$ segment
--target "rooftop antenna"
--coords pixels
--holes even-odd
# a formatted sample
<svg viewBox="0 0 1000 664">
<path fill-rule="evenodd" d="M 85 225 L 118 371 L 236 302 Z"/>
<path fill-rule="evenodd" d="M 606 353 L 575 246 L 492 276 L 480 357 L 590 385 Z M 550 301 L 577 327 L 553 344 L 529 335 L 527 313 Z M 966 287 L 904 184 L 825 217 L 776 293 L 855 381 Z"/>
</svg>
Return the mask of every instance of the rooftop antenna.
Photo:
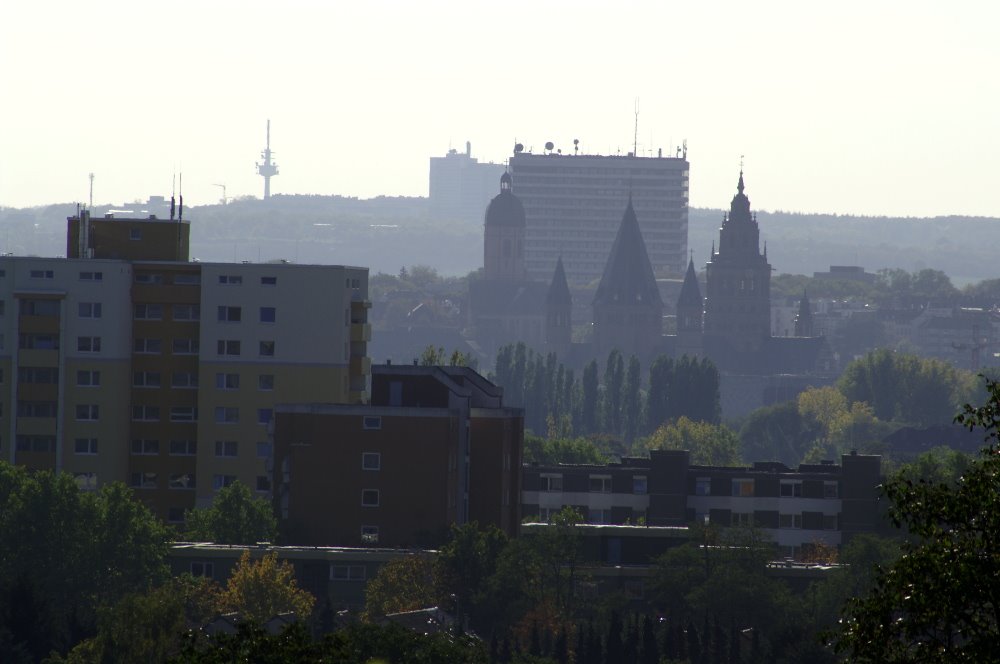
<svg viewBox="0 0 1000 664">
<path fill-rule="evenodd" d="M 683 153 L 682 154 L 682 158 L 686 159 L 688 149 L 687 148 L 687 143 L 686 139 L 683 139 L 682 142 Z"/>
<path fill-rule="evenodd" d="M 175 203 L 176 191 L 176 183 L 177 177 L 176 172 L 173 174 L 172 187 L 171 197 L 170 214 L 170 221 L 172 222 L 175 217 L 176 207 Z"/>
<path fill-rule="evenodd" d="M 270 148 L 270 121 L 268 118 L 267 123 L 267 137 L 266 148 L 261 154 L 263 162 L 256 165 L 258 174 L 264 178 L 264 200 L 270 199 L 270 178 L 278 174 L 277 164 L 273 163 L 271 159 L 273 154 Z"/>
<path fill-rule="evenodd" d="M 89 174 L 89 202 L 88 209 L 93 209 L 93 187 L 95 175 L 92 171 Z"/>
<path fill-rule="evenodd" d="M 183 217 L 183 174 L 181 173 L 179 177 L 179 197 L 178 218 L 178 222 L 181 222 Z"/>
<path fill-rule="evenodd" d="M 639 112 L 639 98 L 635 97 L 634 112 L 635 119 L 634 124 L 634 135 L 633 152 L 633 156 L 638 156 L 637 145 L 638 120 Z"/>
</svg>

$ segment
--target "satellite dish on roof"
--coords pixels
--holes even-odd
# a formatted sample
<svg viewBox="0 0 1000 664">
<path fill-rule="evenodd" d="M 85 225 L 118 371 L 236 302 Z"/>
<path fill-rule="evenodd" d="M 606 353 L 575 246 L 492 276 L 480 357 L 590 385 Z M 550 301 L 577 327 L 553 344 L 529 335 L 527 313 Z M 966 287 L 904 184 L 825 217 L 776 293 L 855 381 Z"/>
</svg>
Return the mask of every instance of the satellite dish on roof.
<svg viewBox="0 0 1000 664">
<path fill-rule="evenodd" d="M 517 154 L 523 152 L 524 148 L 523 144 L 519 143 L 516 143 L 514 147 L 514 153 Z"/>
<path fill-rule="evenodd" d="M 546 150 L 550 151 L 554 149 L 554 143 L 550 141 L 545 143 L 545 146 L 544 146 Z"/>
</svg>

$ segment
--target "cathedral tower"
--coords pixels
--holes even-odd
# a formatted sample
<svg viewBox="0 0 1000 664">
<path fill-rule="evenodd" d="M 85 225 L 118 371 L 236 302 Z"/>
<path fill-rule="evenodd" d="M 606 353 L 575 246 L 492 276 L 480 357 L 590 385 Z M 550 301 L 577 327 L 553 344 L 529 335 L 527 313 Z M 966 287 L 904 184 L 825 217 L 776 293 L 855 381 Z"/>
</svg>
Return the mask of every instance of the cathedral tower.
<svg viewBox="0 0 1000 664">
<path fill-rule="evenodd" d="M 755 215 L 751 215 L 749 198 L 744 194 L 743 174 L 741 170 L 736 194 L 732 200 L 730 212 L 724 218 L 721 229 L 718 251 L 714 250 L 706 266 L 707 278 L 707 296 L 705 304 L 704 331 L 706 336 L 724 339 L 734 350 L 744 352 L 759 351 L 771 334 L 770 319 L 770 266 L 767 261 L 766 249 L 761 253 L 759 243 L 759 229 Z"/>
<path fill-rule="evenodd" d="M 549 350 L 564 355 L 570 348 L 572 335 L 571 317 L 572 300 L 561 256 L 560 256 L 546 295 L 546 345 Z"/>
<path fill-rule="evenodd" d="M 500 179 L 500 193 L 492 199 L 487 208 L 485 218 L 484 249 L 484 275 L 487 280 L 523 281 L 526 277 L 524 257 L 525 212 L 521 202 L 512 192 L 510 173 L 504 173 Z"/>
<path fill-rule="evenodd" d="M 814 326 L 810 302 L 806 291 L 804 289 L 803 295 L 799 303 L 799 309 L 794 322 L 794 333 L 796 337 L 814 337 Z"/>
<path fill-rule="evenodd" d="M 677 355 L 701 356 L 702 351 L 703 315 L 704 305 L 692 257 L 689 263 L 677 304 Z"/>
</svg>

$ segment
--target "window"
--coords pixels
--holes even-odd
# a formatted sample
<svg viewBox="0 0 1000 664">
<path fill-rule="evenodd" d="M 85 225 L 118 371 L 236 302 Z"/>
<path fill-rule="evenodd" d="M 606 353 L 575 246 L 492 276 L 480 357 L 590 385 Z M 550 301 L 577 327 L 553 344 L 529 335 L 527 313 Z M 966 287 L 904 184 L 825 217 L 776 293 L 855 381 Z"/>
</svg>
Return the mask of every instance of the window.
<svg viewBox="0 0 1000 664">
<path fill-rule="evenodd" d="M 267 408 L 261 408 L 257 410 L 257 423 L 264 425 L 270 423 L 273 417 L 273 409 Z"/>
<path fill-rule="evenodd" d="M 823 515 L 822 520 L 822 526 L 824 530 L 837 530 L 838 519 L 836 514 L 831 515 Z"/>
<path fill-rule="evenodd" d="M 161 387 L 161 376 L 160 372 L 144 371 L 133 372 L 133 387 L 156 388 Z"/>
<path fill-rule="evenodd" d="M 74 454 L 81 455 L 96 455 L 98 451 L 98 440 L 95 438 L 76 438 L 74 442 Z"/>
<path fill-rule="evenodd" d="M 240 356 L 241 344 L 239 340 L 217 340 L 217 355 Z"/>
<path fill-rule="evenodd" d="M 164 283 L 163 275 L 154 273 L 138 273 L 134 275 L 134 282 L 140 284 L 155 285 L 159 285 Z"/>
<path fill-rule="evenodd" d="M 38 334 L 24 333 L 19 335 L 19 346 L 21 349 L 42 350 L 57 350 L 60 348 L 58 335 L 48 334 Z"/>
<path fill-rule="evenodd" d="M 233 484 L 236 480 L 236 475 L 229 475 L 217 474 L 213 476 L 213 490 L 220 490 Z"/>
<path fill-rule="evenodd" d="M 159 455 L 159 440 L 143 439 L 133 439 L 131 442 L 131 455 Z"/>
<path fill-rule="evenodd" d="M 171 408 L 170 413 L 170 422 L 197 422 L 197 408 L 192 406 L 176 406 Z"/>
<path fill-rule="evenodd" d="M 800 529 L 802 526 L 802 514 L 779 514 L 779 520 L 778 524 L 779 528 L 789 529 L 788 528 Z"/>
<path fill-rule="evenodd" d="M 32 367 L 20 367 L 18 370 L 18 382 L 26 384 L 58 384 L 58 369 L 54 367 Z"/>
<path fill-rule="evenodd" d="M 178 321 L 196 321 L 200 320 L 200 309 L 199 305 L 191 304 L 174 304 L 172 310 L 173 320 Z"/>
<path fill-rule="evenodd" d="M 177 474 L 170 474 L 169 479 L 168 488 L 175 490 L 191 490 L 195 489 L 195 475 L 191 473 L 179 473 Z"/>
<path fill-rule="evenodd" d="M 56 402 L 42 401 L 18 401 L 17 416 L 29 418 L 55 418 L 58 410 Z"/>
<path fill-rule="evenodd" d="M 606 493 L 611 493 L 612 485 L 611 477 L 602 475 L 601 476 L 591 475 L 589 478 L 589 486 L 588 490 L 591 492 Z"/>
<path fill-rule="evenodd" d="M 780 495 L 783 497 L 802 497 L 802 482 L 798 481 L 782 481 L 780 484 Z"/>
<path fill-rule="evenodd" d="M 200 285 L 201 281 L 200 274 L 175 274 L 173 278 L 173 283 L 176 285 Z"/>
<path fill-rule="evenodd" d="M 275 341 L 259 341 L 259 356 L 274 356 L 275 352 Z"/>
<path fill-rule="evenodd" d="M 196 441 L 192 440 L 170 440 L 169 454 L 173 456 L 195 456 L 197 449 Z"/>
<path fill-rule="evenodd" d="M 43 435 L 17 435 L 15 441 L 15 447 L 18 452 L 26 452 L 49 453 L 55 451 L 55 437 Z"/>
<path fill-rule="evenodd" d="M 83 352 L 98 353 L 101 349 L 101 337 L 97 336 L 82 336 L 77 338 L 77 348 L 78 352 Z"/>
<path fill-rule="evenodd" d="M 217 320 L 220 322 L 241 322 L 241 307 L 237 306 L 218 306 L 217 311 Z"/>
<path fill-rule="evenodd" d="M 739 512 L 731 512 L 731 526 L 736 527 L 748 527 L 752 525 L 753 521 L 753 514 L 748 512 L 747 513 Z"/>
<path fill-rule="evenodd" d="M 380 453 L 366 452 L 362 454 L 362 469 L 368 471 L 376 471 L 380 470 L 381 464 L 381 457 Z"/>
<path fill-rule="evenodd" d="M 260 281 L 261 285 L 276 285 L 277 281 L 276 276 L 261 276 Z"/>
<path fill-rule="evenodd" d="M 366 430 L 381 430 L 381 416 L 364 416 L 363 419 L 363 428 Z"/>
<path fill-rule="evenodd" d="M 647 493 L 647 476 L 633 476 L 633 493 L 642 495 Z"/>
<path fill-rule="evenodd" d="M 20 301 L 20 314 L 23 316 L 58 316 L 60 311 L 60 304 L 58 300 L 28 299 L 24 299 Z"/>
<path fill-rule="evenodd" d="M 711 495 L 711 478 L 701 477 L 696 479 L 695 484 L 695 496 L 707 496 Z"/>
<path fill-rule="evenodd" d="M 77 373 L 77 386 L 84 387 L 98 387 L 101 383 L 101 372 L 97 370 L 79 370 Z"/>
<path fill-rule="evenodd" d="M 139 489 L 157 489 L 157 472 L 135 472 L 130 474 L 130 486 Z"/>
<path fill-rule="evenodd" d="M 276 322 L 276 311 L 275 307 L 260 307 L 259 314 L 259 321 L 263 323 L 272 323 Z"/>
<path fill-rule="evenodd" d="M 271 492 L 271 479 L 267 476 L 262 475 L 256 477 L 256 492 Z"/>
<path fill-rule="evenodd" d="M 137 320 L 162 320 L 163 308 L 161 304 L 136 304 L 134 308 L 134 318 Z"/>
<path fill-rule="evenodd" d="M 162 350 L 162 341 L 159 339 L 135 338 L 133 344 L 133 351 L 137 354 L 159 354 Z"/>
<path fill-rule="evenodd" d="M 219 275 L 218 280 L 219 284 L 230 285 L 242 285 L 242 276 L 238 275 Z"/>
<path fill-rule="evenodd" d="M 598 509 L 592 508 L 588 510 L 587 523 L 596 524 L 608 524 L 611 520 L 611 509 Z"/>
<path fill-rule="evenodd" d="M 76 413 L 76 420 L 81 421 L 99 421 L 99 406 L 94 404 L 78 404 L 75 409 Z"/>
<path fill-rule="evenodd" d="M 379 507 L 380 492 L 376 489 L 364 489 L 362 492 L 362 497 L 361 501 L 363 507 Z"/>
<path fill-rule="evenodd" d="M 169 507 L 168 512 L 167 521 L 170 523 L 183 523 L 184 521 L 185 509 L 182 507 Z"/>
<path fill-rule="evenodd" d="M 262 391 L 272 391 L 274 388 L 274 374 L 260 374 L 258 377 L 258 389 Z"/>
<path fill-rule="evenodd" d="M 78 316 L 81 318 L 95 318 L 93 319 L 101 318 L 102 311 L 102 307 L 101 303 L 89 302 L 80 302 L 78 305 Z"/>
<path fill-rule="evenodd" d="M 103 273 L 99 271 L 81 271 L 79 274 L 79 281 L 103 281 Z"/>
<path fill-rule="evenodd" d="M 139 228 L 131 228 L 130 230 L 129 237 L 130 241 L 140 241 L 142 238 L 142 230 Z"/>
<path fill-rule="evenodd" d="M 734 479 L 732 482 L 732 495 L 740 497 L 753 497 L 754 493 L 754 483 L 752 479 Z"/>
<path fill-rule="evenodd" d="M 238 457 L 238 441 L 215 441 L 215 457 Z"/>
<path fill-rule="evenodd" d="M 132 419 L 136 421 L 160 421 L 160 410 L 158 406 L 146 405 L 139 405 L 137 406 L 133 406 L 132 413 Z"/>
<path fill-rule="evenodd" d="M 561 492 L 563 489 L 563 479 L 561 474 L 544 474 L 540 476 L 541 484 L 541 491 L 556 492 Z"/>
<path fill-rule="evenodd" d="M 379 527 L 372 525 L 362 525 L 361 534 L 362 543 L 368 545 L 373 545 L 378 544 L 379 538 Z"/>
<path fill-rule="evenodd" d="M 835 499 L 839 497 L 839 492 L 838 483 L 834 481 L 828 481 L 824 483 L 824 498 L 829 499 Z"/>
<path fill-rule="evenodd" d="M 29 274 L 31 279 L 54 279 L 54 274 L 53 270 L 31 270 Z"/>
<path fill-rule="evenodd" d="M 171 387 L 180 389 L 193 388 L 198 388 L 198 374 L 191 372 L 173 372 L 171 378 Z"/>
<path fill-rule="evenodd" d="M 240 384 L 240 375 L 236 373 L 216 373 L 216 388 L 222 390 L 235 390 L 239 388 Z"/>
<path fill-rule="evenodd" d="M 172 343 L 172 353 L 176 355 L 193 355 L 199 353 L 199 343 L 198 339 L 174 339 Z"/>
<path fill-rule="evenodd" d="M 210 562 L 192 562 L 190 566 L 190 575 L 197 577 L 214 578 L 214 564 Z"/>
<path fill-rule="evenodd" d="M 216 407 L 214 420 L 216 423 L 231 424 L 238 423 L 239 419 L 239 409 L 236 407 Z"/>
<path fill-rule="evenodd" d="M 80 491 L 97 491 L 97 474 L 94 472 L 81 472 L 74 474 L 74 478 Z"/>
<path fill-rule="evenodd" d="M 330 570 L 330 581 L 366 581 L 366 568 L 361 565 L 331 565 Z"/>
</svg>

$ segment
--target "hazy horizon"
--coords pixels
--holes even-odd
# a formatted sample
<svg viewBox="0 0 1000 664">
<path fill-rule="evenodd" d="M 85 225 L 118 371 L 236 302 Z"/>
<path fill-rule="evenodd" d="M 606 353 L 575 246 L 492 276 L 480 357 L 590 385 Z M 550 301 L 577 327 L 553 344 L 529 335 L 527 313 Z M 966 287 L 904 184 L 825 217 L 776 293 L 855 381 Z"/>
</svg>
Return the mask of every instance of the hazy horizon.
<svg viewBox="0 0 1000 664">
<path fill-rule="evenodd" d="M 180 1 L 155 11 L 140 3 L 100 0 L 90 3 L 15 3 L 0 13 L 0 81 L 6 102 L 0 110 L 0 206 L 17 207 L 88 200 L 88 173 L 95 173 L 94 202 L 116 204 L 170 192 L 173 173 L 183 173 L 185 202 L 190 206 L 216 203 L 225 183 L 229 197 L 262 195 L 263 181 L 255 172 L 268 118 L 280 174 L 271 180 L 273 194 L 427 195 L 428 159 L 472 143 L 472 155 L 484 161 L 503 162 L 516 140 L 539 153 L 547 140 L 569 153 L 575 138 L 585 153 L 623 154 L 632 149 L 635 99 L 639 98 L 638 145 L 640 154 L 671 153 L 686 138 L 691 162 L 690 201 L 694 208 L 725 208 L 733 193 L 742 154 L 753 207 L 763 210 L 890 216 L 1000 216 L 1000 193 L 992 181 L 1000 133 L 992 114 L 1000 97 L 990 66 L 1000 60 L 1000 48 L 990 32 L 1000 9 L 986 2 L 965 3 L 962 11 L 934 3 L 847 3 L 816 5 L 792 2 L 688 4 L 511 3 L 289 3 Z"/>
</svg>

